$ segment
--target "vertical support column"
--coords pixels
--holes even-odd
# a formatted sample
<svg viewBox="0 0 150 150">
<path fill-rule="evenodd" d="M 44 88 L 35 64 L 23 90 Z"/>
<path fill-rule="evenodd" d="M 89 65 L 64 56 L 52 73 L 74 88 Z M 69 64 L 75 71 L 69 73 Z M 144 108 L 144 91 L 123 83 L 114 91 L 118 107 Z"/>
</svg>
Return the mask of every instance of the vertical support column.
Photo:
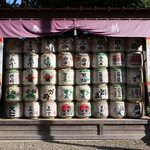
<svg viewBox="0 0 150 150">
<path fill-rule="evenodd" d="M 147 73 L 146 71 L 147 75 L 146 73 L 147 78 L 147 82 L 148 96 L 148 103 L 150 107 L 150 37 L 148 38 L 146 38 L 146 48 L 147 62 Z"/>
<path fill-rule="evenodd" d="M 1 102 L 2 88 L 2 78 L 3 64 L 3 38 L 0 37 L 0 102 Z"/>
</svg>

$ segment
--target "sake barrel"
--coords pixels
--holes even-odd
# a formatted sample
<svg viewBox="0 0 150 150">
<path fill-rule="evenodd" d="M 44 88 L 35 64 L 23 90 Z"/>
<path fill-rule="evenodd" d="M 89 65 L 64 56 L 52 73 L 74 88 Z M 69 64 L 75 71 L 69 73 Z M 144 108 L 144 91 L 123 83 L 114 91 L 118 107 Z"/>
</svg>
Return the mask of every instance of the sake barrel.
<svg viewBox="0 0 150 150">
<path fill-rule="evenodd" d="M 26 102 L 30 102 L 37 101 L 39 98 L 39 91 L 37 86 L 32 85 L 30 86 L 24 86 L 23 89 L 23 100 Z"/>
<path fill-rule="evenodd" d="M 92 93 L 92 99 L 95 101 L 103 100 L 104 99 L 108 99 L 109 97 L 108 90 L 108 86 L 105 84 L 98 84 L 100 85 L 95 85 L 91 88 L 93 88 Z"/>
<path fill-rule="evenodd" d="M 75 40 L 75 51 L 78 52 L 89 52 L 90 50 L 90 46 L 89 48 L 90 44 L 90 39 L 87 37 L 77 37 Z"/>
<path fill-rule="evenodd" d="M 58 101 L 72 101 L 73 99 L 74 90 L 73 86 L 58 86 L 57 89 L 57 95 L 58 93 L 57 97 Z"/>
<path fill-rule="evenodd" d="M 56 102 L 43 102 L 42 105 L 42 117 L 47 118 L 51 118 L 52 119 L 56 117 L 57 115 L 57 107 Z"/>
<path fill-rule="evenodd" d="M 101 37 L 97 36 L 98 37 L 92 37 L 91 40 L 90 46 L 93 53 L 102 52 L 107 52 L 107 43 L 106 38 Z"/>
<path fill-rule="evenodd" d="M 7 54 L 6 57 L 6 69 L 22 69 L 22 59 L 21 55 L 17 54 Z"/>
<path fill-rule="evenodd" d="M 114 100 L 112 101 L 119 100 L 125 100 L 126 98 L 126 90 L 124 85 L 110 85 L 110 100 Z"/>
<path fill-rule="evenodd" d="M 9 118 L 13 119 L 18 118 L 24 117 L 23 116 L 23 103 L 13 102 L 9 103 L 11 102 L 7 103 L 6 104 L 6 108 L 5 106 L 6 110 L 6 117 Z"/>
<path fill-rule="evenodd" d="M 76 110 L 75 108 L 76 113 L 76 117 L 81 118 L 89 118 L 91 115 L 91 106 L 90 102 L 85 102 L 87 101 L 83 102 L 76 102 L 76 108 L 75 106 Z"/>
<path fill-rule="evenodd" d="M 37 85 L 38 83 L 38 71 L 35 69 L 26 69 L 28 70 L 24 70 L 23 73 L 23 85 Z"/>
<path fill-rule="evenodd" d="M 27 69 L 34 69 L 32 68 L 37 69 L 39 68 L 39 55 L 34 53 L 29 53 L 31 54 L 24 54 L 24 68 Z"/>
<path fill-rule="evenodd" d="M 90 55 L 87 53 L 76 53 L 75 56 L 75 68 L 78 69 L 83 69 L 90 68 Z"/>
<path fill-rule="evenodd" d="M 23 46 L 23 52 L 26 53 L 38 53 L 39 51 L 38 43 L 37 39 L 33 38 L 28 38 L 30 39 L 26 38 L 28 39 L 24 39 Z"/>
<path fill-rule="evenodd" d="M 110 53 L 109 56 L 109 66 L 111 67 L 115 67 L 113 68 L 118 67 L 125 67 L 125 54 L 123 53 Z"/>
<path fill-rule="evenodd" d="M 132 53 L 126 54 L 126 66 L 129 68 L 141 68 L 143 65 L 143 57 L 141 53 L 139 52 L 136 52 Z"/>
<path fill-rule="evenodd" d="M 142 103 L 140 102 L 127 102 L 127 116 L 131 118 L 141 118 L 142 116 L 142 110 L 143 112 Z"/>
<path fill-rule="evenodd" d="M 45 70 L 41 70 L 40 75 L 40 81 L 41 85 L 52 85 L 56 84 L 56 70 L 44 69 Z"/>
<path fill-rule="evenodd" d="M 90 77 L 91 79 L 90 70 L 85 70 L 87 69 L 83 70 L 76 70 L 76 84 L 80 85 L 89 84 L 90 84 L 91 80 Z"/>
<path fill-rule="evenodd" d="M 125 102 L 119 101 L 120 102 L 117 101 L 115 102 L 110 102 L 109 107 L 109 116 L 115 118 L 124 118 L 126 115 L 126 107 Z"/>
<path fill-rule="evenodd" d="M 13 69 L 15 70 L 7 70 L 6 73 L 5 81 L 6 85 L 20 85 L 21 84 L 21 80 L 20 75 L 21 77 L 21 72 L 17 70 Z"/>
<path fill-rule="evenodd" d="M 108 46 L 109 52 L 124 52 L 124 39 L 122 38 L 108 38 Z"/>
<path fill-rule="evenodd" d="M 72 102 L 59 102 L 58 105 L 58 115 L 60 118 L 64 118 L 69 119 L 73 117 L 74 115 L 74 103 Z"/>
<path fill-rule="evenodd" d="M 56 99 L 56 87 L 52 85 L 48 85 L 46 86 L 41 86 L 40 89 L 40 99 L 42 102 L 53 101 Z"/>
<path fill-rule="evenodd" d="M 129 84 L 133 85 L 134 84 L 135 85 L 143 83 L 143 74 L 142 70 L 138 69 L 133 69 L 131 70 L 127 70 L 127 84 L 131 85 Z"/>
<path fill-rule="evenodd" d="M 40 115 L 40 106 L 39 102 L 25 102 L 24 105 L 24 115 L 26 118 L 37 119 Z"/>
<path fill-rule="evenodd" d="M 51 53 L 49 54 L 42 54 L 41 56 L 40 63 L 41 69 L 52 69 L 56 68 L 56 55 Z"/>
<path fill-rule="evenodd" d="M 49 38 L 42 38 L 40 42 L 41 44 L 40 43 L 41 53 L 52 53 L 56 52 L 56 50 L 55 39 Z"/>
<path fill-rule="evenodd" d="M 91 98 L 91 87 L 87 85 L 82 85 L 78 86 L 75 86 L 75 97 L 76 101 L 89 101 Z"/>
<path fill-rule="evenodd" d="M 22 101 L 22 88 L 20 86 L 14 85 L 12 86 L 7 86 L 5 90 L 5 101 L 10 102 L 18 102 Z"/>
<path fill-rule="evenodd" d="M 60 52 L 62 53 L 58 53 L 58 67 L 61 68 L 72 68 L 73 66 L 73 57 L 72 53 L 68 52 Z"/>
<path fill-rule="evenodd" d="M 127 86 L 127 100 L 130 101 L 134 101 L 132 102 L 137 101 L 143 100 L 142 99 L 142 90 L 141 86 L 137 85 L 130 85 L 132 86 Z"/>
<path fill-rule="evenodd" d="M 108 67 L 108 55 L 105 53 L 94 53 L 92 56 L 92 68 L 103 68 Z"/>
<path fill-rule="evenodd" d="M 62 69 L 58 70 L 58 84 L 61 85 L 73 85 L 74 83 L 74 70 L 72 69 Z"/>
<path fill-rule="evenodd" d="M 115 84 L 125 84 L 126 82 L 126 70 L 125 69 L 117 68 L 113 68 L 115 69 L 110 69 L 110 83 Z"/>
<path fill-rule="evenodd" d="M 62 37 L 58 38 L 58 51 L 61 52 L 67 51 L 65 52 L 69 51 L 73 51 L 74 50 L 73 39 L 72 37 Z"/>
<path fill-rule="evenodd" d="M 107 118 L 108 116 L 108 103 L 105 99 L 105 101 L 93 102 L 92 105 L 92 116 L 96 118 Z"/>
<path fill-rule="evenodd" d="M 97 84 L 108 83 L 108 70 L 103 68 L 104 69 L 93 69 L 92 72 L 92 82 L 93 84 Z"/>
<path fill-rule="evenodd" d="M 142 39 L 140 38 L 127 38 L 125 41 L 125 46 L 126 52 L 130 52 L 128 53 L 133 52 L 142 52 L 143 48 Z"/>
<path fill-rule="evenodd" d="M 10 39 L 6 39 L 6 46 L 5 44 L 6 48 L 6 52 L 9 53 L 13 53 L 17 54 L 22 53 L 22 49 L 23 45 L 22 44 L 22 40 L 21 40 L 17 38 L 8 38 Z"/>
</svg>

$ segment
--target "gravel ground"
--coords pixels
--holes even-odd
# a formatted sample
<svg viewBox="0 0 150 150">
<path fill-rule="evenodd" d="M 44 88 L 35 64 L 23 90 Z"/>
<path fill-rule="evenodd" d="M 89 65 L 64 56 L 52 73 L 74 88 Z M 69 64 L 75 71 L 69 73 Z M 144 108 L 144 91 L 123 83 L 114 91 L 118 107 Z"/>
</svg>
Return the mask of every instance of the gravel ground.
<svg viewBox="0 0 150 150">
<path fill-rule="evenodd" d="M 79 140 L 70 140 L 48 141 L 0 141 L 0 150 L 150 150 L 150 139 L 148 140 L 108 140 Z"/>
</svg>

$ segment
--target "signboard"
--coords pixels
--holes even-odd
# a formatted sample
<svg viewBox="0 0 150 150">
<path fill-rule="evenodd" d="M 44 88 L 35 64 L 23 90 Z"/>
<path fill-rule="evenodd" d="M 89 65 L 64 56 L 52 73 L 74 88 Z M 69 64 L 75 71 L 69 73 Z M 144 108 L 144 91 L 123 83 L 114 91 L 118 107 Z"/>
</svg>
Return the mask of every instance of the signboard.
<svg viewBox="0 0 150 150">
<path fill-rule="evenodd" d="M 147 55 L 146 53 L 147 57 L 147 83 L 148 93 L 149 105 L 150 107 L 150 38 L 146 38 L 146 49 Z"/>
<path fill-rule="evenodd" d="M 3 38 L 0 38 L 0 100 L 1 102 L 2 88 L 2 78 L 3 64 Z"/>
</svg>

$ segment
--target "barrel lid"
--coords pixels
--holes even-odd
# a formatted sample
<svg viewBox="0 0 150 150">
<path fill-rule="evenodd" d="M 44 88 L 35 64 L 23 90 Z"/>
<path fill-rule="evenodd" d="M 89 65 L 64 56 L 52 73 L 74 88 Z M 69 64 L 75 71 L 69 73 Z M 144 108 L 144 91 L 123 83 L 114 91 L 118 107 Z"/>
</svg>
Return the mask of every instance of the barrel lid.
<svg viewBox="0 0 150 150">
<path fill-rule="evenodd" d="M 6 72 L 11 73 L 15 73 L 20 71 L 17 70 L 9 70 Z"/>
<path fill-rule="evenodd" d="M 138 85 L 135 85 L 131 86 L 126 86 L 129 88 L 140 88 L 142 87 Z"/>
<path fill-rule="evenodd" d="M 96 55 L 108 55 L 105 53 L 96 53 Z"/>
<path fill-rule="evenodd" d="M 113 53 L 109 53 L 112 54 L 124 54 L 125 56 L 125 53 L 119 52 L 115 52 Z"/>
<path fill-rule="evenodd" d="M 112 85 L 110 86 L 119 87 L 126 87 L 123 85 Z"/>
<path fill-rule="evenodd" d="M 90 70 L 79 70 L 79 72 L 90 72 Z"/>
<path fill-rule="evenodd" d="M 101 84 L 97 85 L 94 85 L 94 87 L 107 87 L 107 85 L 105 84 Z"/>
<path fill-rule="evenodd" d="M 96 69 L 96 71 L 102 71 L 106 70 L 107 72 L 107 69 Z"/>
<path fill-rule="evenodd" d="M 114 68 L 109 70 L 120 71 L 124 71 L 126 69 L 118 68 Z"/>
</svg>

